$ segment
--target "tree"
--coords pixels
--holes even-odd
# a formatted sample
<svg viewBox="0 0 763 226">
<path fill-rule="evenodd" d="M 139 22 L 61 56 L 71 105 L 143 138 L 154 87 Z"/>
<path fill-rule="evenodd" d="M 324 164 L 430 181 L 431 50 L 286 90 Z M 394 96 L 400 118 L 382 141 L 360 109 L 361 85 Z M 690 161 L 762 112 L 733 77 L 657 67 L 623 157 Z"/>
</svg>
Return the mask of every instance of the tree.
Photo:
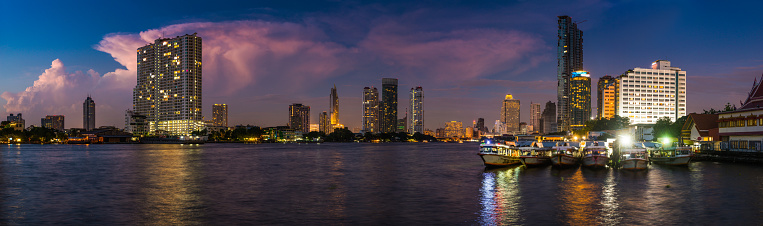
<svg viewBox="0 0 763 226">
<path fill-rule="evenodd" d="M 306 140 L 310 140 L 311 141 L 321 139 L 322 139 L 327 136 L 326 135 L 325 133 L 316 131 L 313 131 L 308 133 L 304 136 Z"/>
<path fill-rule="evenodd" d="M 680 137 L 682 128 L 688 116 L 684 116 L 677 119 L 675 122 L 671 121 L 669 117 L 663 117 L 657 120 L 654 126 L 654 133 L 657 138 L 669 137 L 670 138 L 676 138 Z"/>
</svg>

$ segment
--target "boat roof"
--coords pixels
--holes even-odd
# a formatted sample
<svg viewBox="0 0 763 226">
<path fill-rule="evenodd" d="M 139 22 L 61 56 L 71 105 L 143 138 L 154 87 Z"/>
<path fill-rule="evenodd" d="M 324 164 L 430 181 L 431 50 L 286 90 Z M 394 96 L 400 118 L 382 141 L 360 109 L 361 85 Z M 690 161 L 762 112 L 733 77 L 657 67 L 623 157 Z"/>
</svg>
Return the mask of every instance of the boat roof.
<svg viewBox="0 0 763 226">
<path fill-rule="evenodd" d="M 516 141 L 515 144 L 516 147 L 536 147 L 535 142 L 533 141 Z"/>
<path fill-rule="evenodd" d="M 542 142 L 538 143 L 538 147 L 543 148 L 552 148 L 556 146 L 557 146 L 557 142 L 543 141 L 545 142 Z"/>
<path fill-rule="evenodd" d="M 654 142 L 639 142 L 634 144 L 635 147 L 644 148 L 658 148 L 662 147 L 662 144 Z"/>
<path fill-rule="evenodd" d="M 646 152 L 646 149 L 642 148 L 633 148 L 629 149 L 625 149 L 620 152 L 624 153 L 635 153 Z"/>
</svg>

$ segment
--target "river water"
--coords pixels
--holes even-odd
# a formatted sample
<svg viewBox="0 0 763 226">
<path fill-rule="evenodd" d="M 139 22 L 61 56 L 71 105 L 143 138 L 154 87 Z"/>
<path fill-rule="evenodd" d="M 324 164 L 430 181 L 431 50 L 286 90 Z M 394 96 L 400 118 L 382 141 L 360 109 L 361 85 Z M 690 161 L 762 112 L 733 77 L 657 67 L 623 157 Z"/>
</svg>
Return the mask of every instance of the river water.
<svg viewBox="0 0 763 226">
<path fill-rule="evenodd" d="M 302 225 L 555 225 L 627 224 L 665 225 L 686 224 L 711 225 L 763 225 L 763 166 L 712 162 L 694 162 L 688 167 L 650 166 L 650 170 L 639 172 L 606 169 L 600 170 L 514 167 L 486 170 L 477 154 L 478 144 L 425 143 L 359 144 L 324 143 L 320 144 L 219 144 L 189 145 L 9 145 L 0 147 L 0 212 L 3 225 L 35 225 L 58 224 L 95 225 L 154 224 L 252 225 L 275 224 Z"/>
</svg>

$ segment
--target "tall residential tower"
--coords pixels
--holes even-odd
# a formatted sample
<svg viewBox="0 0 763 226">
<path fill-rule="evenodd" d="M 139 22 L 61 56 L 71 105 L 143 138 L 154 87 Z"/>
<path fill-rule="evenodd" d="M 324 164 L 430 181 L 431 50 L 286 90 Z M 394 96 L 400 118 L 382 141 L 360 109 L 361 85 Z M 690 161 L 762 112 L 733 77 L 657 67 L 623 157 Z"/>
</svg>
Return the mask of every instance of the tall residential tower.
<svg viewBox="0 0 763 226">
<path fill-rule="evenodd" d="M 310 127 L 310 119 L 309 115 L 310 111 L 310 106 L 305 106 L 299 103 L 296 103 L 289 106 L 289 127 L 297 131 L 301 131 L 304 135 L 305 134 L 309 133 Z"/>
<path fill-rule="evenodd" d="M 583 71 L 583 32 L 579 30 L 576 23 L 574 23 L 570 17 L 566 16 L 558 16 L 558 33 L 557 56 L 557 77 L 558 81 L 557 92 L 557 124 L 559 131 L 570 131 L 572 123 L 570 106 L 571 90 L 570 84 L 574 71 Z"/>
<path fill-rule="evenodd" d="M 227 127 L 228 125 L 228 111 L 227 104 L 214 104 L 212 109 L 213 111 L 213 125 L 217 127 Z"/>
<path fill-rule="evenodd" d="M 424 96 L 423 92 L 423 88 L 419 86 L 415 88 L 411 88 L 410 95 L 410 102 L 408 120 L 408 133 L 412 134 L 419 133 L 423 134 L 424 130 L 424 111 L 423 100 Z"/>
<path fill-rule="evenodd" d="M 397 113 L 398 105 L 397 107 L 398 99 L 397 95 L 398 85 L 398 80 L 395 78 L 382 78 L 382 93 L 380 105 L 380 127 L 379 132 L 384 133 L 389 133 L 396 132 L 397 128 Z"/>
<path fill-rule="evenodd" d="M 612 118 L 616 114 L 618 106 L 619 92 L 619 79 L 614 78 L 611 76 L 607 75 L 602 77 L 598 80 L 597 89 L 597 118 L 604 119 L 608 119 Z"/>
<path fill-rule="evenodd" d="M 373 87 L 365 87 L 363 91 L 362 114 L 362 130 L 365 134 L 367 132 L 374 133 L 379 133 L 379 94 L 377 88 Z"/>
<path fill-rule="evenodd" d="M 514 99 L 511 94 L 507 94 L 503 102 L 501 112 L 500 121 L 503 126 L 503 130 L 499 132 L 505 134 L 519 134 L 520 130 L 519 123 L 520 125 L 520 100 Z"/>
<path fill-rule="evenodd" d="M 336 85 L 333 85 L 335 86 L 331 89 L 330 100 L 330 116 L 331 124 L 334 125 L 339 124 L 338 116 L 339 112 L 338 94 L 337 93 Z"/>
</svg>

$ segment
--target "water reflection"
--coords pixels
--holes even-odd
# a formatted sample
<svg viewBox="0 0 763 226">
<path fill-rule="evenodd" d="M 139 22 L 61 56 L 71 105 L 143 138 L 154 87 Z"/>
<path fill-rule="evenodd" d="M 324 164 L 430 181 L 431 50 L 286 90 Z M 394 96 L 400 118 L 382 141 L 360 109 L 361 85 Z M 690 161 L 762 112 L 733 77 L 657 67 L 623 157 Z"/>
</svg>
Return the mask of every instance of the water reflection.
<svg viewBox="0 0 763 226">
<path fill-rule="evenodd" d="M 199 224 L 202 214 L 202 204 L 200 194 L 200 162 L 201 149 L 193 146 L 189 147 L 173 145 L 167 145 L 161 148 L 153 148 L 139 151 L 142 166 L 141 177 L 145 184 L 139 187 L 143 205 L 142 212 L 144 224 L 153 225 L 176 225 Z"/>
<path fill-rule="evenodd" d="M 488 170 L 483 173 L 482 186 L 480 190 L 482 209 L 480 213 L 482 225 L 490 225 L 521 224 L 523 221 L 521 213 L 521 198 L 518 177 L 522 167 L 514 167 L 512 168 L 506 168 L 502 169 Z"/>
<path fill-rule="evenodd" d="M 563 212 L 563 219 L 568 223 L 574 225 L 591 225 L 595 223 L 595 219 L 599 216 L 599 210 L 594 207 L 599 199 L 597 192 L 600 189 L 592 183 L 583 178 L 583 170 L 575 170 L 574 174 L 559 183 L 560 189 L 560 193 L 556 195 L 561 199 L 561 209 Z"/>
</svg>

